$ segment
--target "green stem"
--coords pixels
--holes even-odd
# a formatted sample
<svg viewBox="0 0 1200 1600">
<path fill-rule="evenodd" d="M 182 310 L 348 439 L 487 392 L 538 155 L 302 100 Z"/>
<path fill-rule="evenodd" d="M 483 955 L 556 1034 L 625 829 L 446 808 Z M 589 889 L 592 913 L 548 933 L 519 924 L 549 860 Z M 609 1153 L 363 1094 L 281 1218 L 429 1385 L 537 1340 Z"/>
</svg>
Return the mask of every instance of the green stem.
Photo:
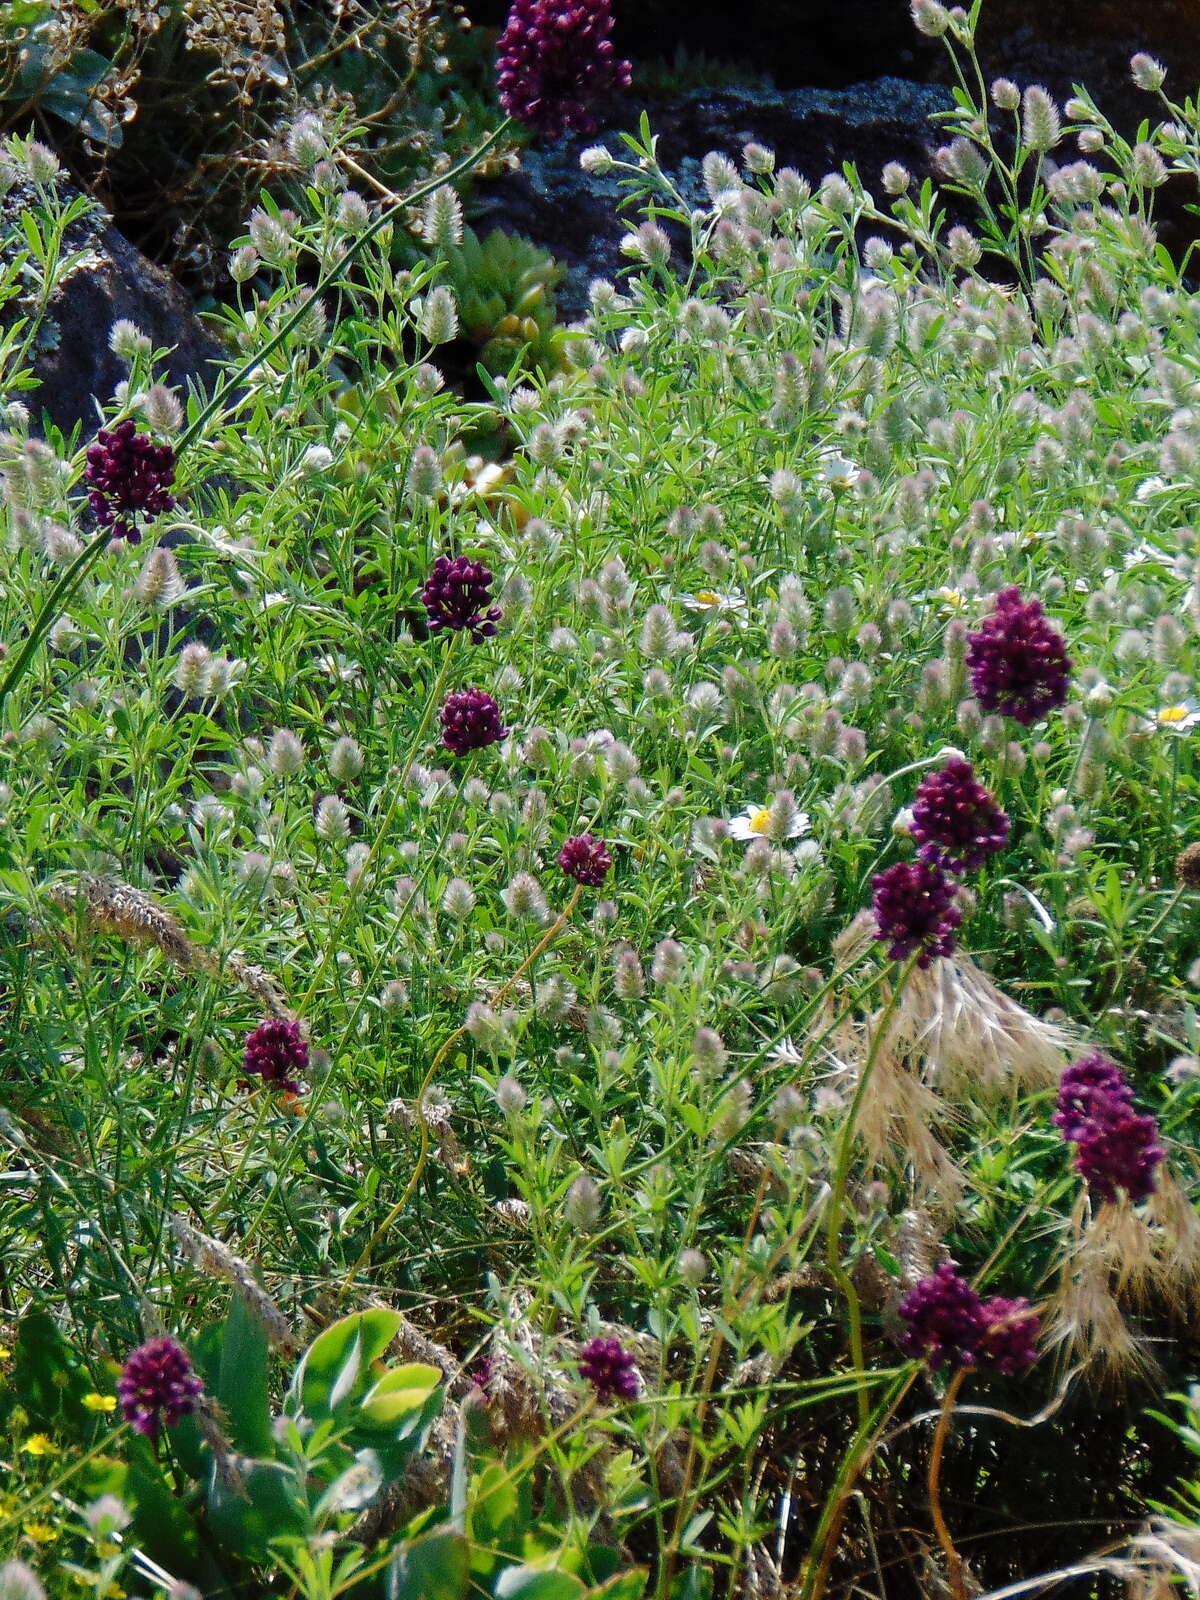
<svg viewBox="0 0 1200 1600">
<path fill-rule="evenodd" d="M 908 962 L 878 1017 L 852 1103 L 841 1133 L 826 1217 L 826 1258 L 828 1270 L 845 1298 L 848 1312 L 851 1356 L 856 1372 L 865 1371 L 860 1301 L 852 1281 L 842 1264 L 841 1231 L 845 1205 L 845 1193 L 853 1151 L 854 1136 L 859 1113 L 893 1015 L 919 957 L 919 951 Z M 869 1415 L 869 1406 L 865 1389 L 859 1389 L 858 1400 L 860 1427 L 865 1426 Z"/>
<path fill-rule="evenodd" d="M 73 593 L 84 576 L 110 542 L 112 537 L 109 529 L 103 529 L 80 552 L 55 585 L 38 614 L 28 636 L 0 685 L 0 711 L 9 693 L 24 674 L 37 647 L 59 613 L 67 597 Z"/>
</svg>

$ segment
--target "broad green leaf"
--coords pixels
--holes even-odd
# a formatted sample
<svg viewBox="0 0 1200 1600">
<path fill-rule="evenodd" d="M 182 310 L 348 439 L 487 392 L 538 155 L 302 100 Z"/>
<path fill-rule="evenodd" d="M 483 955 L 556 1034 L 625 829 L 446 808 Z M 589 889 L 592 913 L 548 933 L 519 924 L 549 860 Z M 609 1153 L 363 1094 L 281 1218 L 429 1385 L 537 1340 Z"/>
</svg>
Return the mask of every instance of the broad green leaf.
<svg viewBox="0 0 1200 1600">
<path fill-rule="evenodd" d="M 281 1464 L 267 1461 L 241 1461 L 242 1483 L 236 1488 L 221 1481 L 214 1466 L 208 1489 L 208 1526 L 221 1543 L 244 1559 L 263 1561 L 270 1555 L 270 1542 L 278 1536 L 289 1535 L 303 1536 L 308 1533 L 308 1520 L 292 1471 Z"/>
<path fill-rule="evenodd" d="M 442 1374 L 437 1367 L 414 1363 L 391 1369 L 360 1400 L 360 1411 L 374 1425 L 390 1427 L 409 1417 L 419 1414 L 430 1396 L 442 1380 Z"/>
<path fill-rule="evenodd" d="M 498 1464 L 491 1464 L 480 1473 L 470 1486 L 469 1511 L 471 1532 L 475 1542 L 510 1555 L 518 1553 L 523 1532 L 531 1520 L 532 1506 L 528 1474 L 515 1475 Z"/>
<path fill-rule="evenodd" d="M 580 1580 L 569 1573 L 525 1566 L 506 1568 L 492 1588 L 496 1600 L 577 1600 L 587 1592 Z"/>
<path fill-rule="evenodd" d="M 342 1318 L 318 1336 L 304 1356 L 293 1381 L 292 1398 L 306 1415 L 315 1420 L 328 1416 L 351 1395 L 353 1385 L 348 1386 L 344 1377 L 345 1370 L 352 1365 L 355 1379 L 364 1385 L 372 1362 L 382 1357 L 403 1321 L 399 1313 L 383 1309 L 375 1309 Z"/>
<path fill-rule="evenodd" d="M 253 1456 L 271 1457 L 274 1453 L 269 1404 L 269 1353 L 267 1337 L 261 1322 L 250 1312 L 242 1295 L 236 1294 L 225 1325 L 215 1392 L 227 1415 L 231 1437 L 238 1449 Z"/>
<path fill-rule="evenodd" d="M 670 1600 L 709 1600 L 712 1594 L 713 1582 L 711 1571 L 705 1566 L 693 1565 L 675 1575 L 670 1591 Z"/>
<path fill-rule="evenodd" d="M 644 1594 L 648 1577 L 647 1569 L 637 1568 L 616 1576 L 587 1592 L 587 1600 L 640 1600 Z"/>
<path fill-rule="evenodd" d="M 443 1528 L 437 1528 L 422 1536 L 405 1542 L 397 1552 L 388 1569 L 385 1590 L 388 1600 L 464 1600 L 468 1590 L 470 1552 L 468 1542 L 462 1534 Z"/>
</svg>

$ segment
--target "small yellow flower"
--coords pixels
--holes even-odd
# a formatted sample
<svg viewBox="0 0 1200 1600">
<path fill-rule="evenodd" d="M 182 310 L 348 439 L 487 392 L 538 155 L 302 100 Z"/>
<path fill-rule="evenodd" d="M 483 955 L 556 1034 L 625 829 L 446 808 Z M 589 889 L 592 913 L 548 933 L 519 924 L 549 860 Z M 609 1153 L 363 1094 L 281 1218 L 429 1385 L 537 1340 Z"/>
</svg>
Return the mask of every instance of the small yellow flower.
<svg viewBox="0 0 1200 1600">
<path fill-rule="evenodd" d="M 7 1346 L 0 1344 L 0 1362 L 6 1361 L 11 1358 L 12 1352 Z"/>
<path fill-rule="evenodd" d="M 59 1447 L 44 1433 L 34 1433 L 20 1446 L 21 1452 L 36 1457 L 52 1456 L 60 1453 Z"/>
<path fill-rule="evenodd" d="M 48 1544 L 58 1539 L 60 1535 L 59 1529 L 47 1523 L 35 1521 L 22 1523 L 23 1533 L 37 1544 Z"/>
<path fill-rule="evenodd" d="M 88 1410 L 95 1413 L 112 1413 L 117 1407 L 117 1398 L 113 1395 L 105 1395 L 92 1392 L 83 1396 L 82 1404 Z"/>
</svg>

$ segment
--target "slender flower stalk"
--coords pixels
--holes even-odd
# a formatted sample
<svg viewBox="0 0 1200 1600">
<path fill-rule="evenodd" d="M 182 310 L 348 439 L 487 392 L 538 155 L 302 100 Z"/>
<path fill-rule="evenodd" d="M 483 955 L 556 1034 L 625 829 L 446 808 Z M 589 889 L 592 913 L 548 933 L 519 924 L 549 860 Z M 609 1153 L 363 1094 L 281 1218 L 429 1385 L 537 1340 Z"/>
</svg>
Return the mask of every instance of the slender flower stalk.
<svg viewBox="0 0 1200 1600">
<path fill-rule="evenodd" d="M 857 1291 L 842 1262 L 841 1235 L 847 1186 L 857 1122 L 867 1090 L 893 1017 L 907 983 L 920 958 L 918 954 L 910 958 L 876 1020 L 866 1059 L 859 1074 L 854 1096 L 841 1131 L 826 1212 L 826 1263 L 847 1304 L 851 1355 L 856 1371 L 865 1371 L 865 1363 L 860 1304 Z M 865 1389 L 860 1389 L 857 1396 L 860 1426 L 866 1423 L 870 1407 Z"/>
</svg>

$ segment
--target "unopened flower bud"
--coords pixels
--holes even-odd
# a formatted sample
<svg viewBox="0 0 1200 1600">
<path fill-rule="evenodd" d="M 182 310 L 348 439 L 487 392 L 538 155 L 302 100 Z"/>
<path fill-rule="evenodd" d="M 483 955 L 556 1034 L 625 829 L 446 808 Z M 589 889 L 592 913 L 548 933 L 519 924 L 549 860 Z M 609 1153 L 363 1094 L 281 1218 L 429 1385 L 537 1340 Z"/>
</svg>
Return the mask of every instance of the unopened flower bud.
<svg viewBox="0 0 1200 1600">
<path fill-rule="evenodd" d="M 601 1208 L 601 1198 L 599 1188 L 593 1179 L 586 1174 L 581 1174 L 573 1182 L 568 1190 L 564 1205 L 564 1213 L 569 1224 L 578 1231 L 587 1232 L 593 1230 L 600 1218 Z"/>
</svg>

